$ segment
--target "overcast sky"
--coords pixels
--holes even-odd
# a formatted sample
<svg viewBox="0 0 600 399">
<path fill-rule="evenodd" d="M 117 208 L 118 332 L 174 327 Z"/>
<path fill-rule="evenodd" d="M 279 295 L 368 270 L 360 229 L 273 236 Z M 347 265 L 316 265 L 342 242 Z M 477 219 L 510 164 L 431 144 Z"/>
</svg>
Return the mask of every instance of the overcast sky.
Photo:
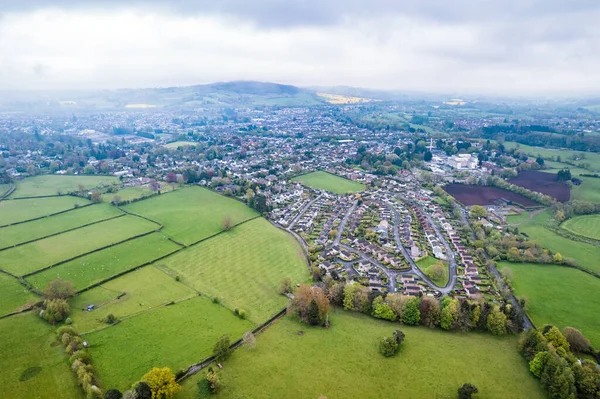
<svg viewBox="0 0 600 399">
<path fill-rule="evenodd" d="M 260 80 L 301 85 L 343 85 L 385 89 L 437 92 L 473 92 L 505 94 L 543 94 L 600 93 L 600 0 L 594 0 L 330 0 L 169 0 L 101 0 L 102 6 L 92 6 L 90 1 L 50 0 L 0 0 L 0 89 L 85 89 L 187 85 L 233 80 Z"/>
</svg>

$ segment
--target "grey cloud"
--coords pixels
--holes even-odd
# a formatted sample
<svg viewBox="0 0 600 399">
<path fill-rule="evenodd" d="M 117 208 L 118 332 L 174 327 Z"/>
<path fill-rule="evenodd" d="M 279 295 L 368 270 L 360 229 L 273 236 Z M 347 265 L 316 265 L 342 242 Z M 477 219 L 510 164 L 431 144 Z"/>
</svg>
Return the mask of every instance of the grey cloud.
<svg viewBox="0 0 600 399">
<path fill-rule="evenodd" d="M 0 0 L 0 11 L 27 11 L 50 8 L 71 9 L 91 8 L 106 9 L 129 7 L 152 9 L 158 8 L 186 14 L 214 14 L 231 16 L 250 21 L 263 28 L 277 28 L 299 26 L 318 26 L 335 24 L 347 17 L 354 18 L 367 18 L 397 15 L 451 23 L 497 20 L 524 20 L 548 16 L 559 18 L 567 14 L 600 10 L 600 3 L 596 0 L 506 0 L 502 1 L 478 0 L 406 0 L 402 1 L 394 0 L 216 0 L 209 1 L 181 0 L 105 0 L 98 2 L 71 0 Z"/>
</svg>

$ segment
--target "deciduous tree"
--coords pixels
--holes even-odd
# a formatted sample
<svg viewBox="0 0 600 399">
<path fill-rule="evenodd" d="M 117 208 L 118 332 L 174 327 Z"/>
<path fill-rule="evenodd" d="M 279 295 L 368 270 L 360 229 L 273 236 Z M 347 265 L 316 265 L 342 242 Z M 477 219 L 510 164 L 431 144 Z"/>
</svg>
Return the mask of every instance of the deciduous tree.
<svg viewBox="0 0 600 399">
<path fill-rule="evenodd" d="M 179 384 L 177 384 L 174 373 L 167 367 L 162 368 L 153 368 L 142 377 L 141 381 L 147 383 L 152 393 L 152 398 L 160 398 L 169 399 L 173 397 L 181 388 Z"/>
<path fill-rule="evenodd" d="M 230 357 L 231 353 L 230 347 L 231 343 L 230 340 L 230 336 L 226 334 L 221 336 L 218 340 L 213 349 L 213 355 L 217 361 L 221 362 L 226 360 Z"/>
</svg>

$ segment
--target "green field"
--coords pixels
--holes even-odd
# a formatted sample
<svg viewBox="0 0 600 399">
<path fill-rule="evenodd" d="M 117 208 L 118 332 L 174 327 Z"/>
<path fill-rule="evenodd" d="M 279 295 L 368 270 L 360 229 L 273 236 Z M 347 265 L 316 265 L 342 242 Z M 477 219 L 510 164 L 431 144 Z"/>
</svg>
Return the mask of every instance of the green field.
<svg viewBox="0 0 600 399">
<path fill-rule="evenodd" d="M 548 220 L 552 218 L 551 211 L 545 211 L 536 215 L 528 221 L 523 223 L 519 226 L 519 230 L 526 233 L 530 239 L 536 241 L 544 247 L 560 253 L 564 257 L 569 257 L 575 259 L 578 265 L 593 271 L 600 272 L 600 263 L 596 260 L 600 258 L 600 248 L 593 245 L 573 240 L 563 237 L 544 227 Z"/>
<path fill-rule="evenodd" d="M 256 348 L 252 351 L 242 348 L 238 349 L 219 372 L 222 388 L 218 398 L 296 398 L 316 399 L 323 395 L 330 399 L 375 398 L 456 398 L 458 387 L 467 382 L 475 384 L 480 392 L 473 398 L 528 399 L 545 397 L 539 384 L 529 372 L 527 363 L 517 351 L 517 337 L 498 338 L 487 334 L 461 334 L 423 328 L 403 326 L 336 309 L 330 317 L 332 327 L 328 329 L 307 327 L 290 317 L 282 319 L 258 336 Z M 378 353 L 378 344 L 383 336 L 389 336 L 399 327 L 407 335 L 398 355 L 385 359 Z M 196 381 L 204 376 L 204 371 L 184 382 L 183 389 L 174 399 L 196 399 Z"/>
<path fill-rule="evenodd" d="M 69 196 L 62 197 L 40 198 L 33 199 L 9 200 L 0 201 L 0 226 L 28 220 L 49 215 L 66 210 L 73 209 L 77 205 L 83 205 L 91 203 L 88 200 L 81 198 Z"/>
<path fill-rule="evenodd" d="M 595 239 L 600 240 L 600 215 L 594 215 L 578 216 L 565 221 L 561 226 L 561 227 L 575 234 Z"/>
<path fill-rule="evenodd" d="M 238 226 L 231 230 L 173 255 L 160 263 L 182 276 L 184 281 L 190 284 L 202 293 L 221 298 L 225 306 L 231 309 L 239 308 L 245 310 L 249 319 L 256 323 L 262 322 L 282 309 L 288 300 L 277 292 L 282 277 L 290 276 L 295 284 L 308 279 L 308 271 L 302 249 L 292 236 L 273 226 L 265 219 L 259 218 Z"/>
<path fill-rule="evenodd" d="M 16 311 L 24 305 L 36 302 L 41 299 L 37 296 L 27 291 L 28 290 L 14 278 L 3 273 L 0 273 L 0 316 Z"/>
<path fill-rule="evenodd" d="M 0 184 L 0 197 L 1 197 L 7 193 L 11 187 L 11 185 L 9 184 Z"/>
<path fill-rule="evenodd" d="M 100 286 L 76 296 L 71 302 L 72 316 L 76 330 L 80 332 L 84 332 L 107 326 L 103 321 L 108 314 L 112 314 L 120 319 L 140 312 L 147 311 L 175 300 L 179 300 L 197 295 L 196 292 L 153 266 L 147 266 L 110 281 Z M 87 305 L 95 305 L 96 309 L 90 312 L 86 311 Z M 122 293 L 126 294 L 120 298 L 116 299 Z"/>
<path fill-rule="evenodd" d="M 79 190 L 80 185 L 87 189 L 91 189 L 96 187 L 118 183 L 119 179 L 114 176 L 89 176 L 67 175 L 41 175 L 24 179 L 16 182 L 16 189 L 11 198 L 31 197 L 36 196 L 56 195 L 60 193 L 65 194 Z"/>
<path fill-rule="evenodd" d="M 197 142 L 185 141 L 176 141 L 164 145 L 164 147 L 171 149 L 176 149 L 179 147 L 194 146 L 194 147 L 198 145 L 198 143 Z"/>
<path fill-rule="evenodd" d="M 575 176 L 583 181 L 579 186 L 573 186 L 571 192 L 572 196 L 571 199 L 575 199 L 580 200 L 598 203 L 600 203 L 600 178 L 595 178 Z"/>
<path fill-rule="evenodd" d="M 22 398 L 49 399 L 81 399 L 83 395 L 81 389 L 77 386 L 64 354 L 64 350 L 62 346 L 51 347 L 54 337 L 55 328 L 46 323 L 33 313 L 24 314 L 0 320 L 0 344 L 1 348 L 0 365 L 0 384 L 1 390 L 0 397 L 14 399 Z M 41 368 L 40 373 L 25 381 L 19 381 L 24 371 L 35 367 Z"/>
<path fill-rule="evenodd" d="M 441 262 L 445 269 L 445 273 L 443 277 L 438 279 L 434 279 L 430 277 L 433 283 L 440 287 L 444 287 L 448 283 L 449 277 L 449 272 L 448 263 L 444 261 L 440 261 L 432 256 L 426 256 L 415 262 L 419 268 L 427 275 L 429 276 L 427 269 L 438 262 Z"/>
<path fill-rule="evenodd" d="M 154 193 L 148 185 L 143 185 L 141 186 L 137 186 L 125 188 L 120 190 L 115 193 L 108 193 L 103 196 L 106 202 L 111 202 L 117 194 L 122 201 L 130 201 L 132 200 L 150 196 Z M 161 191 L 162 193 L 173 189 L 166 184 L 164 182 L 161 186 Z"/>
<path fill-rule="evenodd" d="M 244 332 L 252 329 L 252 324 L 239 318 L 223 306 L 213 303 L 206 297 L 195 298 L 138 315 L 108 328 L 84 336 L 91 345 L 90 352 L 95 367 L 105 388 L 127 389 L 153 367 L 169 367 L 173 370 L 183 369 L 211 355 L 214 344 L 221 335 L 230 334 L 233 340 L 240 338 Z"/>
<path fill-rule="evenodd" d="M 24 242 L 36 239 L 95 222 L 111 218 L 124 213 L 115 208 L 106 204 L 100 204 L 83 208 L 75 209 L 72 211 L 49 217 L 29 222 L 6 227 L 0 229 L 0 249 L 8 247 Z"/>
<path fill-rule="evenodd" d="M 529 220 L 530 216 L 528 212 L 523 212 L 519 214 L 509 215 L 506 218 L 507 224 L 512 225 L 518 225 Z"/>
<path fill-rule="evenodd" d="M 315 172 L 299 176 L 292 179 L 292 181 L 297 181 L 309 187 L 323 190 L 338 194 L 344 194 L 357 192 L 365 190 L 366 188 L 363 184 L 341 177 L 322 171 Z"/>
<path fill-rule="evenodd" d="M 134 203 L 123 207 L 127 211 L 147 217 L 164 225 L 163 233 L 180 242 L 188 245 L 222 231 L 222 223 L 225 218 L 230 218 L 232 222 L 236 224 L 256 216 L 256 212 L 242 203 L 233 199 L 222 196 L 204 188 L 196 187 L 189 187 Z"/>
<path fill-rule="evenodd" d="M 600 170 L 600 153 L 586 152 L 577 151 L 562 149 L 555 149 L 530 146 L 513 142 L 505 142 L 504 145 L 506 149 L 511 149 L 519 146 L 519 150 L 531 156 L 536 156 L 541 155 L 544 159 L 549 158 L 556 159 L 557 156 L 560 156 L 562 161 L 572 162 L 576 164 L 589 163 L 591 170 Z M 584 153 L 585 159 L 573 160 L 572 158 L 574 154 L 579 155 Z"/>
<path fill-rule="evenodd" d="M 125 216 L 99 223 L 29 243 L 21 246 L 10 248 L 0 252 L 0 263 L 4 269 L 16 275 L 24 275 L 61 261 L 83 254 L 101 247 L 121 241 L 134 236 L 155 230 L 158 226 L 152 222 L 133 216 Z"/>
<path fill-rule="evenodd" d="M 35 287 L 42 288 L 50 281 L 60 277 L 73 283 L 78 290 L 122 272 L 131 269 L 177 250 L 179 246 L 168 240 L 160 233 L 152 233 L 82 257 L 30 276 L 26 279 Z"/>
<path fill-rule="evenodd" d="M 513 271 L 513 284 L 516 295 L 528 297 L 529 303 L 529 314 L 538 327 L 551 323 L 561 328 L 571 326 L 581 330 L 596 348 L 600 343 L 600 319 L 597 314 L 600 307 L 600 279 L 575 269 L 561 266 L 526 264 L 516 264 L 504 262 L 500 262 L 497 268 L 508 267 Z"/>
</svg>

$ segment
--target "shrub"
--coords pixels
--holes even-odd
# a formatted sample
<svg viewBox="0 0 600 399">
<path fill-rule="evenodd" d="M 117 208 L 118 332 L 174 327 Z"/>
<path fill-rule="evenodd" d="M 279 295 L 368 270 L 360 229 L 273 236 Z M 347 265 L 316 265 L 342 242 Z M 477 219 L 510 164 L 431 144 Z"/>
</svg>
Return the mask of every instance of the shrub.
<svg viewBox="0 0 600 399">
<path fill-rule="evenodd" d="M 474 394 L 478 393 L 478 389 L 475 385 L 468 383 L 464 383 L 458 390 L 458 399 L 471 399 L 473 394 Z"/>
<path fill-rule="evenodd" d="M 393 356 L 397 353 L 399 346 L 394 337 L 384 337 L 381 341 L 379 347 L 379 352 L 385 357 L 389 357 Z"/>
<path fill-rule="evenodd" d="M 206 378 L 208 385 L 209 388 L 212 394 L 215 394 L 219 392 L 220 388 L 220 383 L 218 375 L 216 374 L 212 368 L 209 368 L 209 370 L 207 373 Z"/>
<path fill-rule="evenodd" d="M 105 323 L 108 324 L 115 324 L 119 321 L 118 320 L 112 313 L 109 313 L 104 320 Z"/>
<path fill-rule="evenodd" d="M 64 324 L 67 325 L 71 325 L 72 323 L 72 319 L 69 317 L 68 316 L 65 320 Z"/>
</svg>

